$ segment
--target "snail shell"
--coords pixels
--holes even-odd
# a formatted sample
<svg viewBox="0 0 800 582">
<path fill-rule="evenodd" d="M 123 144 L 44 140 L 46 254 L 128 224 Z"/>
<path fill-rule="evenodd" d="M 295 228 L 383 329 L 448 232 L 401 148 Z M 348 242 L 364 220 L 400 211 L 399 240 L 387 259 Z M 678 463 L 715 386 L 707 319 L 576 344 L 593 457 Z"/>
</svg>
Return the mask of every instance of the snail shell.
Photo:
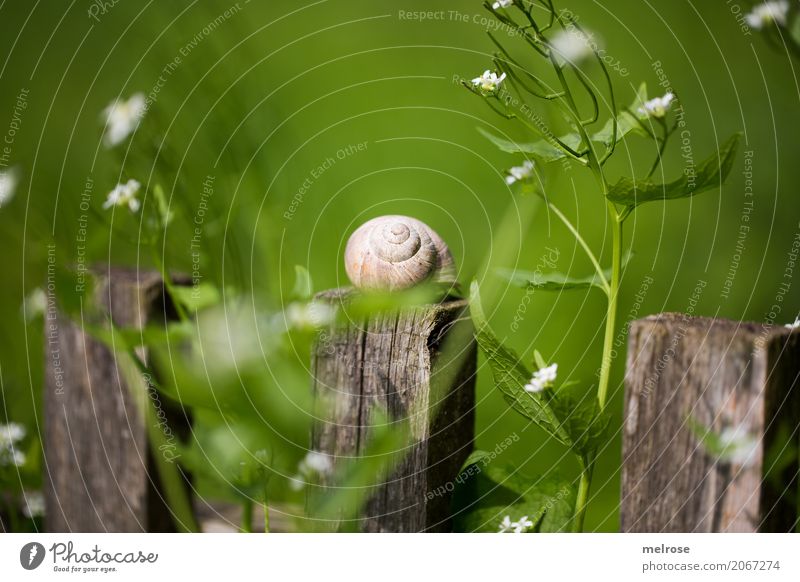
<svg viewBox="0 0 800 582">
<path fill-rule="evenodd" d="M 357 229 L 349 239 L 345 252 L 345 269 L 350 280 L 356 288 L 375 290 L 405 290 L 429 279 L 440 283 L 454 284 L 456 280 L 455 265 L 452 255 L 441 237 L 423 222 L 406 216 L 392 215 L 372 219 Z"/>
</svg>

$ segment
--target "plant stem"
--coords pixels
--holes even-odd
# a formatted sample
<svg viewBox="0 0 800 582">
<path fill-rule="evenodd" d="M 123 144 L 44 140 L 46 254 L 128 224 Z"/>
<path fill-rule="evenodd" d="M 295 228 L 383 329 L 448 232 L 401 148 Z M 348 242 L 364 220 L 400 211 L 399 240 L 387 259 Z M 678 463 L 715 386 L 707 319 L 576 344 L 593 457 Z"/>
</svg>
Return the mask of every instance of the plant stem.
<svg viewBox="0 0 800 582">
<path fill-rule="evenodd" d="M 269 505 L 268 498 L 268 488 L 266 485 L 264 488 L 264 500 L 263 504 L 264 516 L 264 532 L 269 534 L 270 530 Z"/>
<path fill-rule="evenodd" d="M 609 214 L 612 220 L 613 233 L 612 248 L 612 273 L 607 311 L 601 370 L 597 396 L 601 411 L 605 408 L 609 386 L 614 336 L 616 324 L 616 320 L 621 273 L 622 241 L 622 223 L 612 202 L 607 202 Z"/>
<path fill-rule="evenodd" d="M 176 524 L 181 532 L 190 533 L 199 532 L 199 527 L 194 516 L 191 502 L 187 493 L 183 475 L 176 461 L 167 459 L 162 452 L 168 444 L 165 436 L 159 425 L 158 412 L 156 405 L 146 393 L 143 398 L 139 398 L 145 408 L 144 412 L 152 457 L 154 458 L 159 478 L 164 491 L 167 505 L 174 514 Z M 152 372 L 137 354 L 135 349 L 130 349 L 128 353 L 140 373 L 155 387 L 155 382 Z"/>
<path fill-rule="evenodd" d="M 607 206 L 613 229 L 612 252 L 612 275 L 609 288 L 604 341 L 600 377 L 597 396 L 600 413 L 604 410 L 607 400 L 612 360 L 611 355 L 613 348 L 621 273 L 622 241 L 622 220 L 613 203 L 608 201 Z M 595 452 L 593 452 L 581 459 L 581 466 L 582 470 L 576 500 L 575 515 L 573 523 L 573 532 L 582 532 L 591 484 L 594 464 Z"/>
<path fill-rule="evenodd" d="M 575 515 L 572 528 L 573 533 L 582 533 L 583 527 L 589 493 L 591 485 L 593 464 L 592 459 L 588 458 L 581 458 L 581 466 L 582 470 L 576 500 L 576 506 Z"/>
<path fill-rule="evenodd" d="M 253 504 L 252 500 L 248 497 L 243 500 L 242 505 L 242 513 L 240 529 L 241 533 L 252 533 Z"/>
<path fill-rule="evenodd" d="M 603 270 L 591 249 L 575 227 L 561 211 L 552 203 L 546 201 L 547 205 L 568 229 L 575 238 L 590 260 L 602 284 L 602 288 L 608 296 L 610 293 L 610 289 L 606 280 Z"/>
</svg>

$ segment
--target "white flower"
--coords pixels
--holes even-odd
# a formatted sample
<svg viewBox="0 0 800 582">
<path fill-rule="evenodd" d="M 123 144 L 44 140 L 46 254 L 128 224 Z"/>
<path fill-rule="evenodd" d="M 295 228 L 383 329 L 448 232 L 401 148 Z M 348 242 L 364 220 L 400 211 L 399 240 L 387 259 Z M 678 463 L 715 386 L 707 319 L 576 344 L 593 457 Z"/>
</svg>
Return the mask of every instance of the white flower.
<svg viewBox="0 0 800 582">
<path fill-rule="evenodd" d="M 47 307 L 47 298 L 43 288 L 37 287 L 24 299 L 21 311 L 22 311 L 23 316 L 30 320 L 32 320 L 44 314 Z"/>
<path fill-rule="evenodd" d="M 533 175 L 534 167 L 533 161 L 525 160 L 522 166 L 516 166 L 509 169 L 508 174 L 505 179 L 507 185 L 511 185 L 518 181 L 524 180 L 529 178 Z"/>
<path fill-rule="evenodd" d="M 26 459 L 24 454 L 16 448 L 16 444 L 25 438 L 26 432 L 24 425 L 16 423 L 0 424 L 0 467 L 4 466 L 13 465 L 18 467 L 24 465 Z"/>
<path fill-rule="evenodd" d="M 515 0 L 499 0 L 495 2 L 494 2 L 492 6 L 493 10 L 497 10 L 500 8 L 506 8 L 512 5 L 514 1 Z"/>
<path fill-rule="evenodd" d="M 572 27 L 558 33 L 550 42 L 551 49 L 555 52 L 559 60 L 562 65 L 566 62 L 575 64 L 592 55 L 594 51 L 593 46 L 594 42 L 592 37 L 574 27 Z"/>
<path fill-rule="evenodd" d="M 290 327 L 300 329 L 317 328 L 326 326 L 333 322 L 336 314 L 336 310 L 335 306 L 316 301 L 318 302 L 300 303 L 296 302 L 289 305 L 286 310 L 285 314 L 287 322 Z"/>
<path fill-rule="evenodd" d="M 524 388 L 527 392 L 534 393 L 538 393 L 551 386 L 556 379 L 558 364 L 553 364 L 551 365 L 540 369 L 534 372 L 532 379 Z"/>
<path fill-rule="evenodd" d="M 786 24 L 789 8 L 789 4 L 788 0 L 775 0 L 765 2 L 757 6 L 748 14 L 745 17 L 747 24 L 752 28 L 758 30 L 771 25 L 776 24 L 783 26 Z"/>
<path fill-rule="evenodd" d="M 672 92 L 668 92 L 662 97 L 657 97 L 644 103 L 643 106 L 638 109 L 638 113 L 641 115 L 657 118 L 663 118 L 669 110 L 676 96 Z"/>
<path fill-rule="evenodd" d="M 800 317 L 797 317 L 793 323 L 787 324 L 784 327 L 788 329 L 792 330 L 800 328 Z"/>
<path fill-rule="evenodd" d="M 744 466 L 748 466 L 756 460 L 756 455 L 759 445 L 758 439 L 747 433 L 743 426 L 736 426 L 734 427 L 727 427 L 723 429 L 719 436 L 719 444 L 721 449 L 718 456 L 722 459 L 730 462 Z"/>
<path fill-rule="evenodd" d="M 131 134 L 136 130 L 146 110 L 146 101 L 143 93 L 137 93 L 132 96 L 127 101 L 121 100 L 114 101 L 104 109 L 103 114 L 106 125 L 105 142 L 107 147 L 111 148 L 122 142 Z"/>
<path fill-rule="evenodd" d="M 18 171 L 14 168 L 4 170 L 0 171 L 0 209 L 13 198 L 19 180 Z"/>
<path fill-rule="evenodd" d="M 513 523 L 514 533 L 523 533 L 534 526 L 534 523 L 528 519 L 528 516 L 522 516 L 518 521 Z"/>
<path fill-rule="evenodd" d="M 26 437 L 26 430 L 24 426 L 18 423 L 11 422 L 11 423 L 0 425 L 0 446 L 18 443 L 20 441 Z"/>
<path fill-rule="evenodd" d="M 507 533 L 513 530 L 513 525 L 511 521 L 510 516 L 506 515 L 501 522 L 499 526 L 499 533 Z"/>
<path fill-rule="evenodd" d="M 534 526 L 534 523 L 526 516 L 522 516 L 518 521 L 514 522 L 511 521 L 510 516 L 506 515 L 500 523 L 498 533 L 523 533 Z"/>
<path fill-rule="evenodd" d="M 331 471 L 332 467 L 332 462 L 330 456 L 316 451 L 310 451 L 301 463 L 301 470 L 304 468 L 320 474 L 325 474 Z"/>
<path fill-rule="evenodd" d="M 28 518 L 32 519 L 38 516 L 43 516 L 45 512 L 45 502 L 44 495 L 39 491 L 24 492 L 24 500 L 25 504 L 23 508 L 23 514 Z"/>
<path fill-rule="evenodd" d="M 114 206 L 128 206 L 132 212 L 137 212 L 140 207 L 140 201 L 135 197 L 142 185 L 136 180 L 132 179 L 124 184 L 119 184 L 108 194 L 107 199 L 103 206 L 104 210 Z"/>
<path fill-rule="evenodd" d="M 328 455 L 315 451 L 309 451 L 305 457 L 298 465 L 298 474 L 291 478 L 290 485 L 293 490 L 301 490 L 314 476 L 330 474 L 333 469 L 332 458 Z"/>
<path fill-rule="evenodd" d="M 499 76 L 494 71 L 486 70 L 481 76 L 473 79 L 472 84 L 480 90 L 484 94 L 490 94 L 495 92 L 506 77 L 505 73 Z"/>
</svg>

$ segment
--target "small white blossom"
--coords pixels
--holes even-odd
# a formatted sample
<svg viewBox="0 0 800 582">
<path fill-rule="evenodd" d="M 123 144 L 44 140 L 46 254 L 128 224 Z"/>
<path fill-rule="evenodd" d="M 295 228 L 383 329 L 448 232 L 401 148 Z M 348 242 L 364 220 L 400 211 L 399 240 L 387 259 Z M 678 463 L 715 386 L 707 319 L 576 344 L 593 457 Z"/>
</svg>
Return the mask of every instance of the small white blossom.
<svg viewBox="0 0 800 582">
<path fill-rule="evenodd" d="M 644 103 L 643 106 L 638 109 L 638 113 L 641 115 L 657 118 L 663 118 L 669 110 L 676 96 L 672 92 L 668 92 L 662 97 L 657 97 Z"/>
<path fill-rule="evenodd" d="M 0 467 L 11 465 L 18 467 L 24 465 L 26 459 L 24 453 L 17 449 L 16 444 L 25 438 L 26 432 L 24 425 L 16 423 L 0 424 Z"/>
<path fill-rule="evenodd" d="M 316 302 L 302 303 L 296 302 L 290 304 L 287 308 L 285 314 L 287 322 L 290 327 L 300 329 L 317 328 L 326 326 L 334 321 L 336 313 L 336 308 L 332 305 L 320 302 Z"/>
<path fill-rule="evenodd" d="M 784 327 L 788 329 L 792 330 L 800 328 L 800 317 L 797 317 L 793 323 L 787 324 Z"/>
<path fill-rule="evenodd" d="M 12 422 L 10 423 L 0 425 L 0 446 L 4 445 L 17 443 L 26 437 L 26 430 L 24 426 L 18 423 Z"/>
<path fill-rule="evenodd" d="M 513 167 L 508 170 L 508 174 L 505 179 L 507 185 L 511 185 L 518 181 L 529 179 L 533 175 L 534 167 L 533 161 L 527 160 L 526 159 L 522 165 Z"/>
<path fill-rule="evenodd" d="M 522 516 L 518 521 L 513 523 L 514 533 L 523 533 L 534 526 L 534 523 L 526 516 Z"/>
<path fill-rule="evenodd" d="M 480 90 L 484 94 L 490 94 L 495 92 L 506 77 L 506 73 L 502 73 L 499 77 L 494 71 L 486 70 L 482 75 L 473 79 L 472 84 Z"/>
<path fill-rule="evenodd" d="M 106 124 L 105 143 L 107 147 L 111 148 L 122 142 L 135 131 L 146 111 L 146 101 L 143 93 L 136 93 L 127 100 L 118 100 L 113 102 L 104 109 L 103 114 Z"/>
<path fill-rule="evenodd" d="M 750 466 L 755 460 L 759 445 L 758 439 L 747 433 L 743 426 L 739 426 L 724 428 L 719 436 L 720 451 L 718 456 L 722 459 L 730 462 L 744 466 Z"/>
<path fill-rule="evenodd" d="M 127 206 L 134 213 L 138 211 L 140 207 L 140 203 L 136 196 L 142 185 L 137 180 L 131 179 L 127 183 L 119 184 L 108 194 L 107 199 L 103 206 L 104 210 L 115 206 Z"/>
<path fill-rule="evenodd" d="M 568 62 L 572 64 L 576 64 L 593 54 L 594 50 L 593 46 L 594 42 L 593 38 L 582 31 L 573 27 L 558 33 L 550 42 L 551 49 L 556 53 L 561 64 Z"/>
<path fill-rule="evenodd" d="M 21 310 L 22 314 L 29 320 L 32 320 L 44 314 L 47 308 L 47 298 L 43 288 L 38 287 L 31 291 L 24 300 Z"/>
<path fill-rule="evenodd" d="M 290 485 L 293 490 L 301 490 L 310 480 L 316 476 L 329 474 L 333 469 L 332 458 L 328 455 L 315 451 L 309 451 L 305 457 L 298 465 L 298 474 L 291 478 Z"/>
<path fill-rule="evenodd" d="M 506 515 L 501 522 L 499 526 L 499 533 L 507 533 L 513 530 L 513 526 L 509 515 Z"/>
<path fill-rule="evenodd" d="M 534 372 L 532 379 L 524 388 L 527 392 L 534 393 L 538 393 L 551 386 L 556 379 L 558 364 L 553 364 L 551 365 L 540 369 Z"/>
<path fill-rule="evenodd" d="M 39 516 L 43 516 L 45 512 L 45 502 L 44 495 L 39 491 L 24 492 L 24 502 L 25 504 L 22 511 L 25 516 L 31 519 Z"/>
<path fill-rule="evenodd" d="M 499 0 L 495 2 L 494 2 L 492 6 L 493 10 L 497 10 L 500 8 L 506 8 L 512 5 L 514 1 L 515 0 Z"/>
<path fill-rule="evenodd" d="M 500 523 L 499 526 L 498 533 L 524 533 L 535 525 L 527 516 L 522 516 L 518 521 L 512 522 L 510 516 L 506 515 Z"/>
<path fill-rule="evenodd" d="M 747 24 L 752 28 L 758 30 L 776 24 L 785 26 L 789 9 L 789 4 L 788 0 L 775 0 L 765 2 L 757 6 L 748 14 L 745 17 Z"/>
<path fill-rule="evenodd" d="M 14 168 L 4 170 L 0 170 L 0 209 L 7 204 L 14 196 L 19 179 L 18 171 Z"/>
</svg>

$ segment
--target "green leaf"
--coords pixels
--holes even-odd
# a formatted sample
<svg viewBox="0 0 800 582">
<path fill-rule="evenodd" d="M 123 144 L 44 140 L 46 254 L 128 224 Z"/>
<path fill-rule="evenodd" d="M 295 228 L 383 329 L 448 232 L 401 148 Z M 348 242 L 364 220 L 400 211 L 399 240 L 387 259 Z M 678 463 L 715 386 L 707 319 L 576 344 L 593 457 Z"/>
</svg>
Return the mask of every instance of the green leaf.
<svg viewBox="0 0 800 582">
<path fill-rule="evenodd" d="M 184 286 L 173 286 L 170 290 L 173 299 L 181 304 L 188 310 L 193 313 L 218 304 L 220 300 L 220 294 L 216 286 L 209 283 L 201 283 L 190 287 Z"/>
<path fill-rule="evenodd" d="M 638 116 L 638 109 L 648 100 L 648 95 L 646 83 L 642 83 L 639 88 L 635 99 L 628 109 L 618 113 L 617 118 L 618 125 L 616 142 L 619 142 L 631 133 L 647 136 L 647 131 L 646 133 L 639 122 L 647 117 L 645 116 Z M 601 142 L 610 147 L 613 136 L 613 118 L 611 118 L 599 132 L 592 136 L 593 141 Z M 637 117 L 630 113 L 632 110 Z"/>
<path fill-rule="evenodd" d="M 583 456 L 595 450 L 605 441 L 610 423 L 610 417 L 602 411 L 595 395 L 587 392 L 577 384 L 568 383 L 563 385 L 554 393 L 550 403 L 551 408 L 561 423 L 561 427 L 571 440 L 573 451 Z"/>
<path fill-rule="evenodd" d="M 597 273 L 584 277 L 574 277 L 557 272 L 546 273 L 507 269 L 497 269 L 498 275 L 515 285 L 524 289 L 533 289 L 547 291 L 560 291 L 586 289 L 593 287 L 604 289 L 604 282 L 598 277 Z M 626 266 L 633 255 L 629 249 L 622 258 L 622 268 Z M 612 275 L 611 269 L 605 269 L 603 273 L 606 281 L 610 280 Z"/>
<path fill-rule="evenodd" d="M 504 269 L 498 269 L 498 274 L 505 279 L 522 288 L 529 288 L 546 291 L 559 291 L 583 289 L 587 289 L 593 287 L 603 288 L 603 284 L 596 274 L 585 277 L 573 277 L 556 272 L 544 274 L 538 272 Z"/>
<path fill-rule="evenodd" d="M 568 154 L 548 140 L 543 139 L 535 142 L 522 143 L 502 138 L 488 132 L 482 128 L 478 128 L 479 132 L 491 141 L 501 150 L 510 153 L 524 153 L 529 154 L 542 163 L 547 163 L 559 160 L 568 156 Z M 571 133 L 559 138 L 561 141 L 574 150 L 580 147 L 581 141 L 581 137 L 577 134 Z"/>
<path fill-rule="evenodd" d="M 527 392 L 524 388 L 532 376 L 515 352 L 501 343 L 490 329 L 480 302 L 479 288 L 477 282 L 471 284 L 470 303 L 470 311 L 476 330 L 476 339 L 481 349 L 487 356 L 496 386 L 502 392 L 507 403 L 518 413 L 534 422 L 560 442 L 570 445 L 568 437 L 560 427 L 560 423 L 548 406 L 547 402 L 542 395 Z"/>
<path fill-rule="evenodd" d="M 166 227 L 171 223 L 174 216 L 174 213 L 170 211 L 168 202 L 162 186 L 160 184 L 156 184 L 153 190 L 154 197 L 156 201 L 156 207 L 161 224 L 162 227 Z"/>
<path fill-rule="evenodd" d="M 541 354 L 538 350 L 534 350 L 534 360 L 536 365 L 538 369 L 546 368 L 548 365 Z"/>
<path fill-rule="evenodd" d="M 308 270 L 304 267 L 300 265 L 295 265 L 296 278 L 293 293 L 294 296 L 299 299 L 310 299 L 313 294 L 313 284 L 311 276 Z"/>
<path fill-rule="evenodd" d="M 111 346 L 110 336 L 113 335 L 116 342 L 122 341 L 121 347 L 129 349 L 140 346 L 157 347 L 176 344 L 192 337 L 194 330 L 193 326 L 189 321 L 171 323 L 167 326 L 149 325 L 141 329 L 114 327 L 110 334 L 97 338 Z M 120 345 L 116 345 L 117 349 L 120 349 Z"/>
<path fill-rule="evenodd" d="M 621 178 L 607 193 L 607 198 L 613 202 L 630 206 L 634 206 L 648 202 L 662 200 L 671 200 L 690 197 L 721 185 L 730 173 L 742 133 L 736 133 L 724 143 L 719 152 L 697 166 L 694 176 L 689 176 L 685 174 L 675 181 L 665 184 L 661 184 L 645 180 L 637 182 L 630 178 L 626 177 Z"/>
<path fill-rule="evenodd" d="M 470 465 L 477 465 L 478 472 L 464 481 L 460 481 L 454 495 L 454 526 L 457 532 L 497 532 L 502 519 L 507 515 L 514 521 L 526 516 L 535 523 L 534 532 L 556 532 L 569 530 L 574 510 L 575 490 L 571 482 L 556 475 L 529 477 L 523 475 L 510 466 L 496 466 L 488 462 L 492 457 L 491 453 L 477 451 L 472 455 L 478 460 Z"/>
<path fill-rule="evenodd" d="M 796 44 L 800 45 L 800 13 L 796 12 L 794 17 L 791 22 L 789 26 L 789 32 L 792 39 Z"/>
</svg>

